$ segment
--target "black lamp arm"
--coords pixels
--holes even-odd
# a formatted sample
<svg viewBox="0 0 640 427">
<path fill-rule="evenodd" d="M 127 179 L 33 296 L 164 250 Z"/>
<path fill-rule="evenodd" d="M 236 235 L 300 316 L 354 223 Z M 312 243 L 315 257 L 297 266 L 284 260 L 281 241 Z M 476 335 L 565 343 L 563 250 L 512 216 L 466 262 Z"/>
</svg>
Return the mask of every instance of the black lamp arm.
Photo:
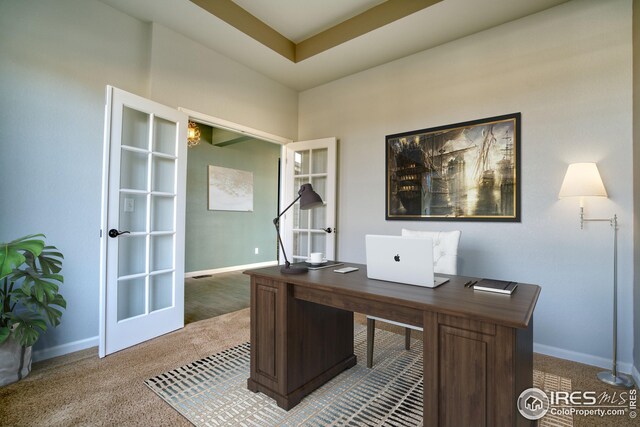
<svg viewBox="0 0 640 427">
<path fill-rule="evenodd" d="M 279 219 L 303 196 L 300 195 L 288 206 L 273 220 L 274 224 L 279 223 Z"/>
<path fill-rule="evenodd" d="M 274 219 L 274 225 L 276 229 L 276 233 L 278 238 L 279 245 L 282 250 L 285 260 L 285 264 L 286 268 L 289 268 L 290 264 L 287 257 L 283 244 L 280 234 L 279 225 L 279 217 Z"/>
<path fill-rule="evenodd" d="M 301 193 L 297 198 L 278 215 L 278 217 L 274 218 L 273 222 L 275 227 L 280 247 L 283 253 L 285 260 L 285 267 L 288 268 L 290 267 L 290 263 L 288 260 L 281 237 L 280 232 L 279 224 L 279 220 L 301 197 Z"/>
</svg>

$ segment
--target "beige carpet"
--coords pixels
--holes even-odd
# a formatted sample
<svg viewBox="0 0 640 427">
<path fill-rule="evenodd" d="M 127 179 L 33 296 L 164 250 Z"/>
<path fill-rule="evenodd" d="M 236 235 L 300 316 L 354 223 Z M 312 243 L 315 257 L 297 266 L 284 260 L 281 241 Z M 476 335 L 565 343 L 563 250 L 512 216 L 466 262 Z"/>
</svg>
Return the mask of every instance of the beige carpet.
<svg viewBox="0 0 640 427">
<path fill-rule="evenodd" d="M 5 426 L 189 426 L 192 425 L 143 384 L 146 379 L 249 340 L 249 309 L 243 310 L 188 325 L 181 330 L 101 359 L 97 358 L 97 349 L 91 349 L 48 361 L 34 364 L 32 373 L 22 381 L 0 389 L 0 425 Z"/>
</svg>

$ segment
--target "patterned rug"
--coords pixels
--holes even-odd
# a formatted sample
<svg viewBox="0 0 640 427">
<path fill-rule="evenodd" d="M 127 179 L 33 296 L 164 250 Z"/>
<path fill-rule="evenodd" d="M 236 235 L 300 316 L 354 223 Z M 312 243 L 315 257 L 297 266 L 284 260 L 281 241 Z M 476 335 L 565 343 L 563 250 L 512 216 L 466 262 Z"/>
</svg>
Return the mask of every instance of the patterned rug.
<svg viewBox="0 0 640 427">
<path fill-rule="evenodd" d="M 147 386 L 196 426 L 386 426 L 422 426 L 422 402 L 423 394 L 421 341 L 412 340 L 411 351 L 404 350 L 404 337 L 384 330 L 376 329 L 376 343 L 373 369 L 366 368 L 366 328 L 356 324 L 354 350 L 358 360 L 357 365 L 336 377 L 307 397 L 292 410 L 286 411 L 278 407 L 272 399 L 260 393 L 253 393 L 246 388 L 246 381 L 249 376 L 250 358 L 250 344 L 245 343 L 145 381 Z M 547 390 L 560 389 L 555 386 L 568 386 L 571 391 L 571 381 L 534 370 L 534 386 Z M 572 426 L 572 419 L 551 419 L 547 416 L 541 420 L 539 426 Z"/>
<path fill-rule="evenodd" d="M 534 378 L 533 379 L 534 387 L 538 388 L 546 392 L 555 391 L 572 392 L 572 388 L 571 379 L 562 377 L 544 372 L 540 371 L 534 370 L 533 374 Z M 548 412 L 544 417 L 538 420 L 537 427 L 573 427 L 573 417 L 570 415 L 555 415 L 551 412 Z"/>
</svg>

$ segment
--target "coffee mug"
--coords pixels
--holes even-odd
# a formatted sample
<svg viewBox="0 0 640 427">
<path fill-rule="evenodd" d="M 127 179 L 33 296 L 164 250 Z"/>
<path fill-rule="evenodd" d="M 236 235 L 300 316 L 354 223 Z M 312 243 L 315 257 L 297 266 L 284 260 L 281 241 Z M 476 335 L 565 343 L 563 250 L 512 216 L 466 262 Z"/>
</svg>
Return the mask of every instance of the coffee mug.
<svg viewBox="0 0 640 427">
<path fill-rule="evenodd" d="M 313 263 L 321 263 L 323 260 L 323 253 L 321 252 L 313 252 L 315 253 L 310 253 L 310 262 Z"/>
</svg>

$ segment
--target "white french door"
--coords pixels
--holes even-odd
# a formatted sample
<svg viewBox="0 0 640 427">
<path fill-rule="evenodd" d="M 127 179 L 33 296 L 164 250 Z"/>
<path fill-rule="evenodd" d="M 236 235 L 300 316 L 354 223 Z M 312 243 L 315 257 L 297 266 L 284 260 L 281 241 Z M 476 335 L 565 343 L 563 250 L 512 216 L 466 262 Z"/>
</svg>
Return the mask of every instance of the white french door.
<svg viewBox="0 0 640 427">
<path fill-rule="evenodd" d="M 107 104 L 105 114 L 105 144 L 103 170 L 103 214 L 101 236 L 101 308 L 99 353 L 101 357 L 180 328 L 184 327 L 184 263 L 187 115 L 177 110 L 109 86 L 107 90 Z"/>
<path fill-rule="evenodd" d="M 336 212 L 336 173 L 337 143 L 336 138 L 326 138 L 317 140 L 303 141 L 288 144 L 283 147 L 283 155 L 285 166 L 282 206 L 288 206 L 298 195 L 298 190 L 302 184 L 311 183 L 313 189 L 323 198 L 324 205 L 310 210 L 300 210 L 298 202 L 284 215 L 283 228 L 283 240 L 287 255 L 292 263 L 306 260 L 311 252 L 322 252 L 328 260 L 335 260 Z M 281 264 L 285 259 L 281 257 Z"/>
</svg>

